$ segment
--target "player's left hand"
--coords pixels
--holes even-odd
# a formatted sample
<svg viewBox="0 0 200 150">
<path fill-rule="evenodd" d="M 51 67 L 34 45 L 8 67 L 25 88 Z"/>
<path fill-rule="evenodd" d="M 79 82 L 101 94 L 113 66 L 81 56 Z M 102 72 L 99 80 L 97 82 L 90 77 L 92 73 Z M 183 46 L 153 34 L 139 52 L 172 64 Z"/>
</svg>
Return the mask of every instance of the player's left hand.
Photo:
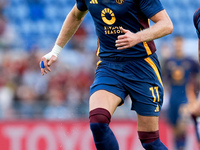
<svg viewBox="0 0 200 150">
<path fill-rule="evenodd" d="M 125 33 L 124 35 L 120 35 L 118 36 L 118 40 L 116 40 L 116 42 L 115 46 L 116 46 L 118 50 L 120 50 L 132 47 L 139 43 L 138 41 L 139 37 L 134 33 L 121 27 L 120 26 L 120 30 L 124 33 Z"/>
</svg>

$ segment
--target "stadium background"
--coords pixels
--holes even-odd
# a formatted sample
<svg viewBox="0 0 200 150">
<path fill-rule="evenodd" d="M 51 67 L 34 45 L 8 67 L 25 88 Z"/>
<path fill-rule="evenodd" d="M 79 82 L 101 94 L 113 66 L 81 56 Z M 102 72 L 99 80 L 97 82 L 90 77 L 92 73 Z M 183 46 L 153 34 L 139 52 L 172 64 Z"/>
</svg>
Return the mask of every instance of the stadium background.
<svg viewBox="0 0 200 150">
<path fill-rule="evenodd" d="M 52 48 L 65 18 L 74 4 L 76 0 L 0 0 L 0 100 L 0 150 L 83 150 L 92 150 L 94 147 L 88 124 L 88 107 L 89 87 L 92 83 L 97 60 L 95 53 L 97 44 L 94 26 L 89 14 L 87 14 L 80 28 L 60 54 L 58 62 L 52 66 L 52 72 L 44 76 L 41 75 L 39 65 L 40 58 Z M 185 53 L 197 60 L 197 36 L 193 24 L 193 14 L 200 5 L 200 1 L 196 0 L 161 0 L 174 25 L 174 33 L 156 41 L 157 49 L 157 53 L 161 62 L 173 51 L 172 45 L 173 41 L 173 36 L 178 34 L 185 38 L 184 49 Z M 130 111 L 130 101 L 127 97 L 126 103 L 118 109 L 114 115 L 111 125 L 119 140 L 120 144 L 120 149 L 125 150 L 133 149 L 138 150 L 142 149 L 136 133 L 136 117 L 135 113 Z M 173 150 L 171 129 L 167 123 L 166 114 L 168 106 L 168 94 L 166 90 L 165 97 L 165 101 L 161 115 L 160 125 L 161 137 L 170 150 Z M 192 124 L 188 127 L 188 150 L 196 150 L 196 141 Z"/>
</svg>

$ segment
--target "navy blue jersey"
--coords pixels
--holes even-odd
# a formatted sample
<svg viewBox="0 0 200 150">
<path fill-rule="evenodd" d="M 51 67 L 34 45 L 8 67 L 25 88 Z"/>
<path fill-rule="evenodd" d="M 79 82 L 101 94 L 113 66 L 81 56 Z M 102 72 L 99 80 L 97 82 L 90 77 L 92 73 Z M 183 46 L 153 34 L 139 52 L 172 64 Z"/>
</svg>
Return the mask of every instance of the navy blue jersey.
<svg viewBox="0 0 200 150">
<path fill-rule="evenodd" d="M 115 43 L 119 35 L 123 34 L 120 29 L 120 27 L 129 30 L 134 33 L 150 27 L 148 18 L 150 18 L 160 11 L 164 9 L 162 5 L 159 0 L 76 0 L 78 9 L 81 11 L 89 10 L 90 13 L 94 21 L 95 26 L 98 39 L 98 44 L 97 55 L 101 57 L 132 57 L 130 58 L 146 57 L 154 53 L 157 50 L 153 41 L 145 42 L 140 43 L 130 48 L 122 50 L 117 50 Z"/>
<path fill-rule="evenodd" d="M 197 75 L 198 73 L 199 68 L 197 63 L 189 58 L 180 59 L 174 58 L 170 58 L 170 59 L 166 61 L 164 68 L 165 68 L 166 81 L 170 86 L 171 89 L 170 100 L 173 104 L 177 104 L 186 103 L 187 101 L 186 89 L 186 85 L 192 80 L 189 79 L 192 79 L 193 75 Z"/>
<path fill-rule="evenodd" d="M 198 64 L 194 61 L 189 58 L 178 59 L 176 58 L 171 58 L 167 60 L 163 68 L 165 69 L 164 72 L 165 82 L 169 84 L 170 88 L 170 94 L 169 109 L 168 114 L 169 120 L 171 124 L 176 125 L 179 118 L 180 118 L 179 109 L 180 108 L 182 104 L 186 104 L 188 101 L 187 95 L 186 92 L 186 87 L 189 82 L 191 82 L 191 79 L 193 79 L 194 75 L 197 75 L 199 70 Z"/>
<path fill-rule="evenodd" d="M 200 8 L 198 8 L 194 14 L 193 19 L 194 23 L 197 33 L 199 40 L 200 38 Z"/>
</svg>

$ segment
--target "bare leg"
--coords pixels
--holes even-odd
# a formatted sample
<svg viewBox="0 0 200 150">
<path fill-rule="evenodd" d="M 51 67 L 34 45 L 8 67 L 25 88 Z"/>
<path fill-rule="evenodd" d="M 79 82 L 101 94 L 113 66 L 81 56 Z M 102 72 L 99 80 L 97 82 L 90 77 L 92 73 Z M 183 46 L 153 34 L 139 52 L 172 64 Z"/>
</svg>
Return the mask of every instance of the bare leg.
<svg viewBox="0 0 200 150">
<path fill-rule="evenodd" d="M 97 91 L 91 95 L 89 103 L 89 109 L 90 111 L 96 108 L 103 108 L 109 111 L 112 116 L 114 112 L 117 107 L 121 102 L 121 98 L 112 93 L 109 92 L 105 90 L 100 90 L 98 91 Z"/>
<path fill-rule="evenodd" d="M 109 126 L 110 120 L 115 110 L 120 103 L 121 102 L 121 98 L 107 91 L 103 90 L 100 90 L 91 95 L 90 100 L 89 107 L 90 105 L 90 127 L 93 134 L 95 145 L 97 149 L 98 150 L 119 150 L 119 146 L 117 141 L 112 131 Z"/>
<path fill-rule="evenodd" d="M 157 116 L 145 116 L 137 115 L 138 119 L 137 127 L 138 131 L 145 131 L 149 132 L 156 131 L 159 129 L 158 124 L 158 120 L 159 120 Z"/>
<path fill-rule="evenodd" d="M 138 131 L 139 137 L 143 147 L 147 150 L 167 150 L 167 148 L 160 140 L 159 135 L 159 131 L 158 120 L 159 120 L 157 116 L 145 116 L 137 115 L 138 119 L 137 129 Z"/>
</svg>

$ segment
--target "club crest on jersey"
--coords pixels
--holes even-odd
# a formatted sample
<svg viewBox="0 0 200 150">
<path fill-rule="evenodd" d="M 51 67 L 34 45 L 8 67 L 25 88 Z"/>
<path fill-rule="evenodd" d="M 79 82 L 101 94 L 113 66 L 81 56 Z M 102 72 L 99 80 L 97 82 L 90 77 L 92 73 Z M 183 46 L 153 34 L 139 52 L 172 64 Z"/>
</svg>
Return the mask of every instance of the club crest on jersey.
<svg viewBox="0 0 200 150">
<path fill-rule="evenodd" d="M 106 9 L 102 10 L 101 16 L 103 21 L 105 21 L 103 22 L 109 25 L 111 25 L 115 23 L 116 19 L 114 14 L 112 10 L 108 8 L 104 8 Z M 110 18 L 107 18 L 108 17 Z"/>
<path fill-rule="evenodd" d="M 116 3 L 119 4 L 123 4 L 125 0 L 116 0 Z"/>
</svg>

